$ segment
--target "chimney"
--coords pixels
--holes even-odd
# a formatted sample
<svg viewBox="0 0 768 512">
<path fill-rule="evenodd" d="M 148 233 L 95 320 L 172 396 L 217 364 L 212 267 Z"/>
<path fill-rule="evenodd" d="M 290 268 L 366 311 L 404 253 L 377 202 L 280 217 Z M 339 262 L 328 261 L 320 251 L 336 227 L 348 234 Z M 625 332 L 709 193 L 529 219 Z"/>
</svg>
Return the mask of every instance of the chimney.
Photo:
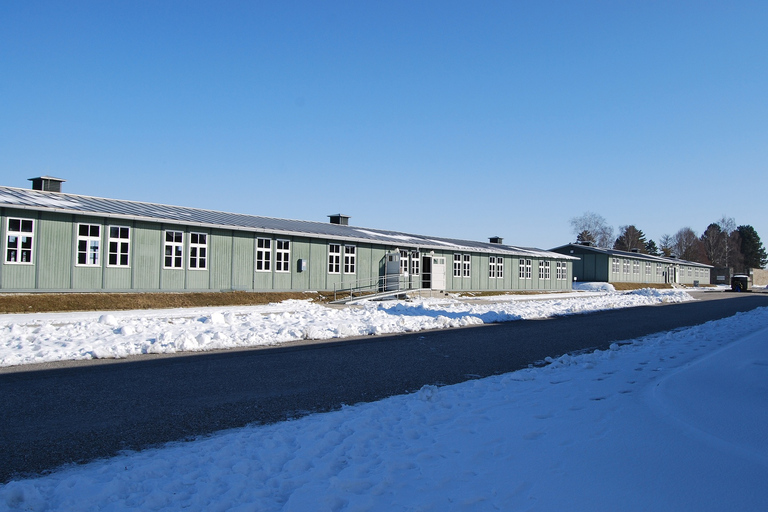
<svg viewBox="0 0 768 512">
<path fill-rule="evenodd" d="M 348 225 L 350 217 L 339 213 L 339 214 L 328 215 L 331 224 L 344 225 Z"/>
<path fill-rule="evenodd" d="M 491 244 L 503 244 L 503 238 L 498 236 L 492 236 L 494 237 L 489 237 L 489 240 Z"/>
<path fill-rule="evenodd" d="M 42 177 L 30 178 L 29 181 L 32 181 L 32 189 L 34 190 L 54 192 L 61 193 L 61 184 L 67 180 L 65 180 L 49 176 L 40 176 Z"/>
</svg>

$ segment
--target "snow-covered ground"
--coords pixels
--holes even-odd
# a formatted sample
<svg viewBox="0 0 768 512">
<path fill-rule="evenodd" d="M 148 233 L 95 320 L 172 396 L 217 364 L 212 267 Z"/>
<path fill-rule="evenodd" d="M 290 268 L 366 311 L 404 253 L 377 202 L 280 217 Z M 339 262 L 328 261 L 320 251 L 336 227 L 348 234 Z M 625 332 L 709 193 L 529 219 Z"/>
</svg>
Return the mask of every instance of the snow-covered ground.
<svg viewBox="0 0 768 512">
<path fill-rule="evenodd" d="M 487 297 L 479 297 L 477 301 L 450 299 L 418 299 L 411 302 L 369 302 L 343 309 L 331 308 L 308 301 L 291 301 L 265 306 L 112 312 L 108 313 L 65 313 L 0 315 L 0 367 L 55 361 L 100 358 L 119 358 L 146 353 L 171 353 L 273 345 L 304 339 L 322 339 L 407 332 L 582 313 L 600 310 L 692 300 L 685 291 L 644 289 L 631 292 L 597 290 L 540 296 L 513 295 L 494 297 L 492 304 Z"/>
<path fill-rule="evenodd" d="M 687 329 L 657 334 L 592 353 L 549 360 L 550 365 L 445 387 L 424 386 L 419 392 L 272 425 L 236 429 L 191 442 L 175 444 L 64 469 L 47 476 L 0 485 L 0 509 L 44 511 L 138 510 L 253 511 L 449 511 L 524 510 L 553 511 L 764 511 L 768 497 L 768 308 L 761 309 Z M 420 315 L 436 305 L 425 303 L 395 309 L 401 319 L 412 309 Z M 120 329 L 132 315 L 126 313 L 112 329 Z M 227 321 L 212 324 L 227 330 Z"/>
</svg>

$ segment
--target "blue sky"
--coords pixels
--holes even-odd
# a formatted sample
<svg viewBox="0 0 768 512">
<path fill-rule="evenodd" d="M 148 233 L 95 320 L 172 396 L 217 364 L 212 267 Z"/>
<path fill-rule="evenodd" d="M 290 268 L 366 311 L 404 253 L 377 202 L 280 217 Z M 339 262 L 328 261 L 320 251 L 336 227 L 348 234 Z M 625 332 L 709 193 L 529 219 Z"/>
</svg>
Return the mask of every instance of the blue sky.
<svg viewBox="0 0 768 512">
<path fill-rule="evenodd" d="M 27 178 L 46 174 L 64 178 L 67 192 L 325 222 L 328 214 L 343 212 L 355 225 L 478 240 L 499 234 L 509 244 L 550 248 L 573 240 L 568 220 L 587 211 L 599 212 L 612 226 L 634 224 L 654 240 L 688 225 L 698 233 L 725 214 L 754 227 L 767 242 L 766 194 L 768 183 L 768 2 L 515 2 L 379 2 L 7 1 L 0 5 L 0 184 L 28 188 Z"/>
</svg>

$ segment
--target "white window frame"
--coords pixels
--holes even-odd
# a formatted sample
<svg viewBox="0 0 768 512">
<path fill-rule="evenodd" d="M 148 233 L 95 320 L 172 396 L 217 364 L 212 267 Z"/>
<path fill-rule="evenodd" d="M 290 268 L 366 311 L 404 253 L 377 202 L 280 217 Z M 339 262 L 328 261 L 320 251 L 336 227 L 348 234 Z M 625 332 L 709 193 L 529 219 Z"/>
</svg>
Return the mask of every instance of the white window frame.
<svg viewBox="0 0 768 512">
<path fill-rule="evenodd" d="M 503 256 L 489 256 L 489 278 L 503 279 Z"/>
<path fill-rule="evenodd" d="M 461 277 L 462 259 L 462 255 L 457 253 L 455 253 L 453 259 L 453 277 Z"/>
<path fill-rule="evenodd" d="M 408 275 L 409 271 L 409 264 L 410 260 L 409 251 L 405 250 L 400 250 L 400 273 L 404 275 Z"/>
<path fill-rule="evenodd" d="M 184 232 L 177 230 L 164 230 L 164 242 L 163 265 L 163 269 L 175 269 L 173 270 L 183 269 L 184 257 Z M 173 239 L 169 240 L 169 235 Z M 168 264 L 170 258 L 170 265 Z"/>
<path fill-rule="evenodd" d="M 463 254 L 462 265 L 462 278 L 471 278 L 471 254 Z"/>
<path fill-rule="evenodd" d="M 109 225 L 107 231 L 107 267 L 119 267 L 126 268 L 130 267 L 131 230 L 131 228 L 127 226 Z"/>
<path fill-rule="evenodd" d="M 527 259 L 521 258 L 519 261 L 519 279 L 529 280 L 532 279 L 532 259 Z"/>
<path fill-rule="evenodd" d="M 330 243 L 328 246 L 328 274 L 341 274 L 341 244 L 336 244 Z"/>
<path fill-rule="evenodd" d="M 549 260 L 539 260 L 538 277 L 541 280 L 551 280 L 551 266 Z"/>
<path fill-rule="evenodd" d="M 272 268 L 272 239 L 266 238 L 256 238 L 256 249 L 255 272 L 271 272 Z"/>
<path fill-rule="evenodd" d="M 97 224 L 81 223 L 77 223 L 76 262 L 76 266 L 83 267 L 101 267 L 101 225 Z"/>
<path fill-rule="evenodd" d="M 188 261 L 190 270 L 206 270 L 208 261 L 208 234 L 200 232 L 189 232 L 189 257 Z"/>
<path fill-rule="evenodd" d="M 34 264 L 34 242 L 35 220 L 15 217 L 8 217 L 6 225 L 6 235 L 5 240 L 6 244 L 5 259 L 5 264 L 30 265 Z M 18 222 L 18 229 L 11 229 L 11 222 Z M 25 229 L 28 225 L 29 229 Z M 28 247 L 24 247 L 28 244 Z"/>
<path fill-rule="evenodd" d="M 567 280 L 567 263 L 558 261 L 556 264 L 556 280 L 560 281 L 561 280 Z"/>
<path fill-rule="evenodd" d="M 415 276 L 420 274 L 420 262 L 421 255 L 420 251 L 415 250 L 410 252 L 410 273 Z"/>
<path fill-rule="evenodd" d="M 633 275 L 639 275 L 640 273 L 640 262 L 636 260 L 633 260 L 632 265 L 632 271 Z"/>
<path fill-rule="evenodd" d="M 286 239 L 275 239 L 275 273 L 286 273 L 290 272 L 290 257 L 291 241 Z"/>
<path fill-rule="evenodd" d="M 651 264 L 648 262 L 646 262 L 645 265 L 645 273 L 646 277 L 651 276 Z"/>
<path fill-rule="evenodd" d="M 617 274 L 619 274 L 621 270 L 620 260 L 617 258 L 612 258 L 612 273 Z"/>
<path fill-rule="evenodd" d="M 662 264 L 660 263 L 656 263 L 656 275 L 657 277 L 661 277 L 663 274 L 662 268 Z"/>
<path fill-rule="evenodd" d="M 356 273 L 356 246 L 352 245 L 344 245 L 344 266 L 343 270 L 344 274 L 352 275 Z"/>
<path fill-rule="evenodd" d="M 628 259 L 623 259 L 622 262 L 623 274 L 630 274 L 631 267 L 630 262 Z"/>
</svg>

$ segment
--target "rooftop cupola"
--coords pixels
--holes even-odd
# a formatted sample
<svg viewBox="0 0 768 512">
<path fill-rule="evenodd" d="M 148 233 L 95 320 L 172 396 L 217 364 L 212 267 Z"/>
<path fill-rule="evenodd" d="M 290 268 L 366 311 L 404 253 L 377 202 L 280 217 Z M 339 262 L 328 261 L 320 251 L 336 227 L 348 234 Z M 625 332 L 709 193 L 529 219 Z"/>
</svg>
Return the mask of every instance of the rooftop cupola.
<svg viewBox="0 0 768 512">
<path fill-rule="evenodd" d="M 331 224 L 344 225 L 348 225 L 349 223 L 350 216 L 345 215 L 340 213 L 336 214 L 328 215 Z"/>
<path fill-rule="evenodd" d="M 489 237 L 489 242 L 492 244 L 499 244 L 499 245 L 503 244 L 503 238 L 498 236 L 492 236 L 494 237 Z"/>
<path fill-rule="evenodd" d="M 36 190 L 54 192 L 61 193 L 61 184 L 67 180 L 65 180 L 49 176 L 40 176 L 42 177 L 30 178 L 29 181 L 32 181 L 32 189 Z"/>
</svg>

